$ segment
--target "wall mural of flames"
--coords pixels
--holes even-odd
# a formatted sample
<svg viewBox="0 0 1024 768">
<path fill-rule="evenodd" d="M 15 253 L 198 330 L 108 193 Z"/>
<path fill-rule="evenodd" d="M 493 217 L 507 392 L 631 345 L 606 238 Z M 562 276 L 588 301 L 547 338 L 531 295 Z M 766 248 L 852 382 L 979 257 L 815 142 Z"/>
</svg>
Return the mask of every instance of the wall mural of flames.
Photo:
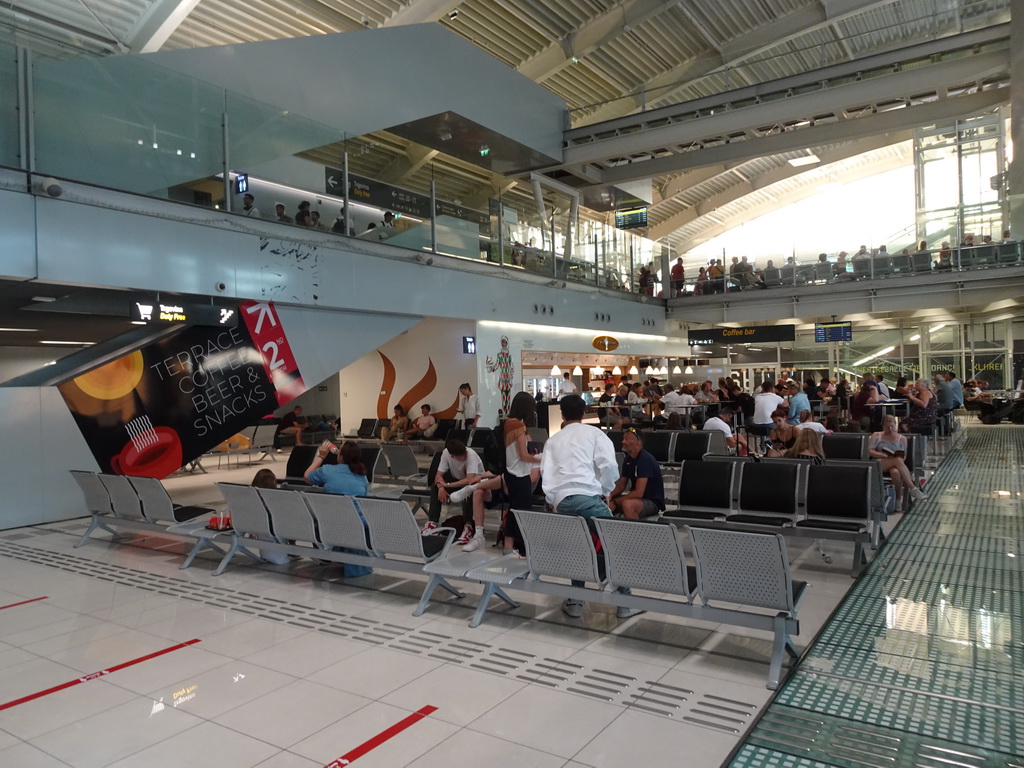
<svg viewBox="0 0 1024 768">
<path fill-rule="evenodd" d="M 428 356 L 428 368 L 423 377 L 404 395 L 397 401 L 413 419 L 420 414 L 410 410 L 423 402 L 429 402 L 428 396 L 433 392 L 437 382 L 436 368 Z M 393 405 L 389 406 L 397 376 L 395 365 L 387 356 L 378 350 L 384 368 L 377 403 L 377 418 L 384 419 L 390 418 Z M 431 412 L 437 419 L 455 418 L 458 407 L 459 396 L 457 392 L 452 404 L 441 411 L 434 407 Z"/>
</svg>

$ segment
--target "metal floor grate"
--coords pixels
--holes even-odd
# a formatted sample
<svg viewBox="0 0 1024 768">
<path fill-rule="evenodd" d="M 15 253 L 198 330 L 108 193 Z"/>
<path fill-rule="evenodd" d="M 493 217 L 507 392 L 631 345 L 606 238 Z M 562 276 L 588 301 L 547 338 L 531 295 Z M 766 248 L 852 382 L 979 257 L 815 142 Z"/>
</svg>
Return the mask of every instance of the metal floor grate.
<svg viewBox="0 0 1024 768">
<path fill-rule="evenodd" d="M 530 653 L 494 644 L 481 643 L 447 634 L 292 603 L 247 592 L 203 585 L 76 556 L 0 540 L 0 555 L 168 596 L 426 657 L 666 717 L 687 722 L 700 727 L 736 735 L 745 731 L 760 708 L 760 704 L 732 699 Z"/>
</svg>

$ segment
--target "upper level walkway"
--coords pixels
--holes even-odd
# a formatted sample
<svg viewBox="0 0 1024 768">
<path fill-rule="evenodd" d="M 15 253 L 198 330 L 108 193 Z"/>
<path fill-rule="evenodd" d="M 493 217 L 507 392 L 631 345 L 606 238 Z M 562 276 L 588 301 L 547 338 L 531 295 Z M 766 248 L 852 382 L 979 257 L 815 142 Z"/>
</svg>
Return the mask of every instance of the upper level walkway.
<svg viewBox="0 0 1024 768">
<path fill-rule="evenodd" d="M 733 755 L 732 768 L 836 766 L 984 766 L 1012 768 L 1024 765 L 1024 668 L 1021 663 L 1024 609 L 1021 599 L 1024 489 L 1020 470 L 1024 455 L 1024 429 L 1012 426 L 972 426 L 928 484 L 931 498 L 906 515 L 881 551 L 806 652 L 798 668 Z"/>
</svg>

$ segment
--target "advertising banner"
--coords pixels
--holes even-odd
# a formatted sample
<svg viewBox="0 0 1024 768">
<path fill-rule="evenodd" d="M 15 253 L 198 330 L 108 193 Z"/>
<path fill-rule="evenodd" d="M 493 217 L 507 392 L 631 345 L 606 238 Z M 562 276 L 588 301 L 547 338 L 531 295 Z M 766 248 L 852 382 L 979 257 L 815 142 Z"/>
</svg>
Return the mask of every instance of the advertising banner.
<svg viewBox="0 0 1024 768">
<path fill-rule="evenodd" d="M 57 386 L 103 472 L 163 478 L 305 391 L 301 375 L 272 303 L 248 303 L 238 308 L 243 322 L 234 327 L 182 326 L 177 332 Z"/>
</svg>

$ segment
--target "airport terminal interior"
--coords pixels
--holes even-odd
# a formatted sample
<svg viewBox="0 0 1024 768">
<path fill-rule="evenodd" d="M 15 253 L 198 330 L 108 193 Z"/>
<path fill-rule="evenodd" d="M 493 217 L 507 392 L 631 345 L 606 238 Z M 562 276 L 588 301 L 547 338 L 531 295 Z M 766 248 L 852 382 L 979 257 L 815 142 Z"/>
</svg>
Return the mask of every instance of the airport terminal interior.
<svg viewBox="0 0 1024 768">
<path fill-rule="evenodd" d="M 459 766 L 774 768 L 1024 768 L 1024 161 L 1014 153 L 1024 142 L 1024 10 L 1011 0 L 22 0 L 0 6 L 0 516 L 0 767 Z M 509 523 L 507 497 L 447 499 L 441 453 L 468 445 L 488 469 L 505 470 L 501 425 L 523 413 L 528 453 L 569 442 L 562 411 L 579 394 L 597 446 L 629 474 L 638 433 L 664 483 L 664 516 L 585 522 L 545 496 L 543 473 Z M 337 461 L 366 468 L 366 492 L 318 493 L 304 478 L 315 465 Z M 787 409 L 771 432 L 752 395 L 762 391 Z M 887 449 L 867 435 L 895 423 L 910 439 Z M 794 441 L 820 456 L 781 456 Z"/>
</svg>

